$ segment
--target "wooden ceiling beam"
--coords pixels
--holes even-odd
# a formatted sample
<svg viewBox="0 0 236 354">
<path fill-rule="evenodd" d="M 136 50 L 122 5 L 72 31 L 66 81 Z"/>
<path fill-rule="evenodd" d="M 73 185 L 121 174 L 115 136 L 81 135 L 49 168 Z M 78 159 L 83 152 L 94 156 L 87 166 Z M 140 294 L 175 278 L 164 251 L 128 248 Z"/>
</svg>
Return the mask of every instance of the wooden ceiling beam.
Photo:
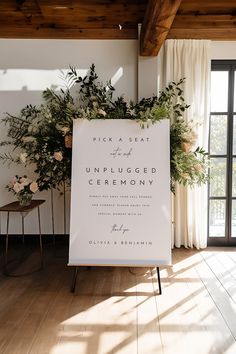
<svg viewBox="0 0 236 354">
<path fill-rule="evenodd" d="M 140 38 L 140 55 L 145 56 L 156 56 L 158 53 L 167 36 L 177 12 L 182 0 L 149 0 L 144 19 L 142 26 Z"/>
</svg>

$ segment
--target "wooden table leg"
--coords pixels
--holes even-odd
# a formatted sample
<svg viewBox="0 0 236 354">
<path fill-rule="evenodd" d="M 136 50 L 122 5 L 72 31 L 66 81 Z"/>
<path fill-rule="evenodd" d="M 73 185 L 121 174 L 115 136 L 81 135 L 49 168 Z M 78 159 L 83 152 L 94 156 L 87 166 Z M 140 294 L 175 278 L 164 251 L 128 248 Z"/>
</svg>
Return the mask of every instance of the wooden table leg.
<svg viewBox="0 0 236 354">
<path fill-rule="evenodd" d="M 43 266 L 43 251 L 42 240 L 41 225 L 40 210 L 39 205 L 38 208 L 38 219 L 39 231 L 39 235 L 40 249 L 41 265 L 42 268 Z"/>
<path fill-rule="evenodd" d="M 7 266 L 8 260 L 8 252 L 9 236 L 9 221 L 10 213 L 8 210 L 7 215 L 7 228 L 6 233 L 5 248 L 5 267 Z"/>
<path fill-rule="evenodd" d="M 24 223 L 24 216 L 23 215 L 21 216 L 22 220 L 22 242 L 24 246 L 25 243 L 25 238 Z"/>
</svg>

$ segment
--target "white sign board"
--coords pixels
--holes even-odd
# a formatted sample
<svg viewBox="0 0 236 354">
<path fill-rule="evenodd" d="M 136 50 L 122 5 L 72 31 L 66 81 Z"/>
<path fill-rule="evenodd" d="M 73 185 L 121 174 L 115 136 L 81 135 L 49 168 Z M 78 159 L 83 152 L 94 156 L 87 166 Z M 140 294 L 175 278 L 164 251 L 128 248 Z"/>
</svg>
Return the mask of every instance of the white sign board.
<svg viewBox="0 0 236 354">
<path fill-rule="evenodd" d="M 74 121 L 73 135 L 71 214 L 69 265 L 111 265 L 144 266 L 157 266 L 171 263 L 171 228 L 170 205 L 170 169 L 169 146 L 169 121 L 165 120 L 142 130 L 137 122 L 129 120 L 79 120 Z"/>
</svg>

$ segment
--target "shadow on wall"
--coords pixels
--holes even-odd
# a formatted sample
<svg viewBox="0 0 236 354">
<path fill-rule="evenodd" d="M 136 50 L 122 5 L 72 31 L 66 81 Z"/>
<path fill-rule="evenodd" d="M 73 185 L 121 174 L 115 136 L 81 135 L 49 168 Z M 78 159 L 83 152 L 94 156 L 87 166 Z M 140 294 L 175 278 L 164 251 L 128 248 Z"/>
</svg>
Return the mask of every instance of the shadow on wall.
<svg viewBox="0 0 236 354">
<path fill-rule="evenodd" d="M 68 89 L 65 78 L 68 69 L 38 69 L 13 68 L 9 69 L 0 69 L 0 121 L 5 115 L 5 111 L 16 116 L 22 108 L 29 104 L 36 105 L 40 105 L 42 101 L 42 91 L 48 87 L 57 91 L 61 89 Z M 46 203 L 42 207 L 42 234 L 53 234 L 53 230 L 57 234 L 69 233 L 70 205 L 70 191 L 68 187 L 66 190 L 66 202 L 61 194 L 63 186 L 60 191 L 56 190 L 53 192 L 54 210 L 52 215 L 51 191 L 46 191 L 36 194 L 35 198 L 45 199 Z M 0 204 L 1 206 L 14 200 L 12 195 L 8 193 L 5 187 L 11 178 L 15 175 L 25 175 L 34 178 L 33 166 L 10 165 L 6 164 L 1 165 L 0 184 Z M 25 218 L 25 232 L 31 234 L 38 234 L 37 223 L 37 217 L 36 213 L 32 212 Z M 11 215 L 10 234 L 16 234 L 21 232 L 21 219 L 19 215 Z M 120 67 L 106 80 L 110 80 L 113 86 L 117 85 L 123 76 L 124 69 Z M 0 234 L 5 234 L 6 230 L 6 215 L 0 215 Z M 7 130 L 5 126 L 1 126 L 0 133 L 0 141 L 6 140 L 6 132 Z M 88 73 L 88 68 L 77 69 L 80 76 L 84 77 Z M 9 151 L 9 147 L 5 147 L 6 151 Z M 64 215 L 64 202 L 66 211 Z M 76 87 L 72 89 L 76 91 Z"/>
</svg>

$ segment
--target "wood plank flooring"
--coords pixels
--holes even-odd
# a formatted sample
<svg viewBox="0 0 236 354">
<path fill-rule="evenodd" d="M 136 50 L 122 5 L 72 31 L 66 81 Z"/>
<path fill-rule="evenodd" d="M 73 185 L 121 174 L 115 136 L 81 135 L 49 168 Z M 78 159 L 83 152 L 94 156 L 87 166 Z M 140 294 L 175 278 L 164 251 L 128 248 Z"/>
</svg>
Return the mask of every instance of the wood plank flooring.
<svg viewBox="0 0 236 354">
<path fill-rule="evenodd" d="M 0 354 L 7 354 L 166 354 L 236 354 L 236 248 L 209 248 L 202 251 L 179 249 L 173 250 L 173 267 L 161 267 L 163 295 L 159 296 L 155 269 L 143 268 L 108 268 L 104 267 L 87 269 L 81 267 L 78 278 L 76 293 L 72 295 L 69 290 L 73 271 L 67 267 L 67 246 L 58 245 L 55 251 L 52 245 L 48 244 L 44 246 L 45 252 L 45 266 L 43 270 L 24 277 L 10 277 L 0 276 Z M 37 266 L 39 259 L 37 249 L 32 249 L 16 271 L 29 271 Z M 15 252 L 19 252 L 14 245 Z"/>
</svg>

